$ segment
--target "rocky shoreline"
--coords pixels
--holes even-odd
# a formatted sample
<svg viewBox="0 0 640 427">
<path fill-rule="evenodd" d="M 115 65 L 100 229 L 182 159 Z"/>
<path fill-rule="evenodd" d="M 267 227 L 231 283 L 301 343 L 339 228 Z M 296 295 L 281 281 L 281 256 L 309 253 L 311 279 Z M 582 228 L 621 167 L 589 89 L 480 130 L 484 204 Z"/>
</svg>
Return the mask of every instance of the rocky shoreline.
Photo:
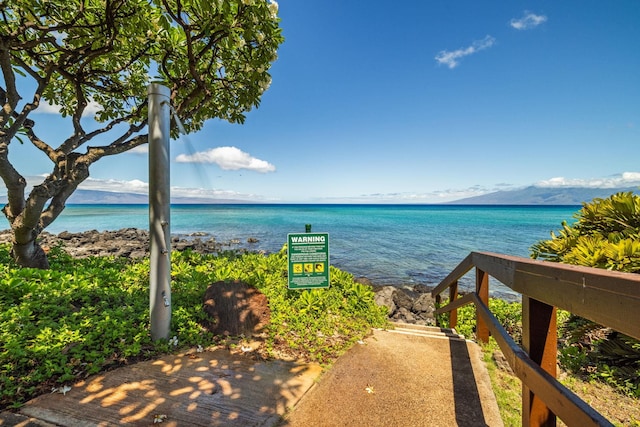
<svg viewBox="0 0 640 427">
<path fill-rule="evenodd" d="M 149 256 L 150 239 L 148 231 L 134 228 L 125 228 L 114 231 L 101 231 L 93 230 L 76 233 L 64 231 L 56 235 L 46 232 L 41 233 L 39 240 L 42 246 L 46 249 L 60 245 L 72 256 L 81 258 L 91 256 L 110 256 L 134 258 L 140 258 Z M 184 237 L 172 236 L 171 241 L 172 250 L 180 251 L 189 249 L 202 254 L 214 254 L 229 250 L 245 252 L 250 250 L 250 245 L 257 240 L 249 238 L 245 247 L 239 241 L 219 242 L 214 238 L 204 233 L 195 233 Z M 0 243 L 6 243 L 11 241 L 11 234 L 9 230 L 0 231 Z"/>
<path fill-rule="evenodd" d="M 56 235 L 44 231 L 39 238 L 44 249 L 60 246 L 73 257 L 104 256 L 139 258 L 149 256 L 149 245 L 150 240 L 148 231 L 134 228 L 125 228 L 114 231 L 101 231 L 93 230 L 76 233 L 64 231 Z M 376 295 L 375 300 L 377 304 L 387 307 L 389 318 L 394 321 L 426 325 L 435 325 L 433 313 L 435 309 L 435 304 L 428 287 L 423 285 L 409 286 L 378 286 L 366 278 L 356 278 L 357 282 L 372 286 Z M 189 249 L 195 252 L 205 254 L 215 254 L 230 250 L 242 252 L 251 251 L 251 244 L 258 241 L 250 237 L 245 243 L 237 241 L 225 242 L 218 242 L 215 238 L 203 233 L 195 233 L 184 237 L 172 236 L 171 240 L 172 250 L 180 251 Z M 11 242 L 11 230 L 0 231 L 0 243 L 6 243 Z"/>
<path fill-rule="evenodd" d="M 432 289 L 424 285 L 415 285 L 393 286 L 389 285 L 383 286 L 376 285 L 366 278 L 361 277 L 355 279 L 356 282 L 366 284 L 371 286 L 375 293 L 375 301 L 378 305 L 387 307 L 389 320 L 396 322 L 415 324 L 431 326 L 435 326 L 435 319 L 434 315 L 435 307 L 435 300 L 430 293 Z"/>
</svg>

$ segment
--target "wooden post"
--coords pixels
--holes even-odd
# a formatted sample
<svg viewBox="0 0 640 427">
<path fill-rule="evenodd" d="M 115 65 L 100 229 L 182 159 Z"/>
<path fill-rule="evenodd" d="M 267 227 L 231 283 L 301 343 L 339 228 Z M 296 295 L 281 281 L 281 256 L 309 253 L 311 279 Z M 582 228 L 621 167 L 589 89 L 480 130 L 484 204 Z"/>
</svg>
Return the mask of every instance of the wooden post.
<svg viewBox="0 0 640 427">
<path fill-rule="evenodd" d="M 449 288 L 449 299 L 450 303 L 455 301 L 458 297 L 458 282 L 456 279 Z M 457 326 L 457 308 L 449 312 L 449 320 L 450 328 L 455 329 Z"/>
<path fill-rule="evenodd" d="M 529 357 L 545 371 L 555 378 L 556 374 L 557 354 L 557 332 L 556 309 L 557 308 L 523 295 L 522 300 L 523 349 L 528 353 Z M 522 400 L 523 416 L 522 426 L 533 426 L 556 427 L 556 416 L 541 399 L 532 393 L 529 388 L 523 385 Z"/>
<path fill-rule="evenodd" d="M 477 268 L 476 269 L 476 293 L 479 299 L 489 308 L 489 275 L 485 272 Z M 479 342 L 487 343 L 490 335 L 489 329 L 485 322 L 476 313 L 476 337 Z"/>
</svg>

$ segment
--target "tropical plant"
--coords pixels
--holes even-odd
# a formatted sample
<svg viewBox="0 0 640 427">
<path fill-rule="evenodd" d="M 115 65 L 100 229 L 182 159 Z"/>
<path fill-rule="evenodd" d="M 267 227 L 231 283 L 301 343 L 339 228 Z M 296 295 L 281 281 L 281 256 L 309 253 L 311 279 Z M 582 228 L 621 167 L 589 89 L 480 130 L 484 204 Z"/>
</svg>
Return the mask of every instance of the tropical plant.
<svg viewBox="0 0 640 427">
<path fill-rule="evenodd" d="M 589 203 L 585 203 L 575 217 L 576 221 L 571 226 L 564 222 L 558 234 L 552 233 L 550 240 L 540 241 L 531 247 L 531 256 L 536 259 L 635 273 L 640 272 L 640 196 L 631 192 L 615 193 L 607 199 L 595 199 Z M 572 315 L 565 323 L 559 359 L 565 368 L 611 384 L 623 392 L 640 397 L 640 345 L 638 341 Z"/>
<path fill-rule="evenodd" d="M 562 222 L 562 229 L 556 234 L 551 232 L 551 239 L 538 242 L 531 247 L 531 258 L 557 262 L 602 268 L 619 271 L 634 272 L 640 271 L 640 196 L 629 192 L 615 194 L 606 199 L 596 199 L 590 203 L 585 203 L 582 208 L 575 216 L 576 221 L 572 225 Z"/>
<path fill-rule="evenodd" d="M 264 0 L 4 0 L 0 2 L 0 68 L 3 78 L 0 87 L 0 175 L 7 189 L 8 202 L 3 210 L 13 232 L 13 257 L 22 266 L 49 268 L 47 256 L 37 242 L 38 235 L 57 218 L 64 208 L 66 200 L 89 175 L 90 166 L 102 158 L 122 153 L 147 142 L 147 89 L 150 82 L 157 82 L 169 88 L 172 107 L 187 132 L 199 131 L 206 120 L 216 117 L 233 122 L 244 122 L 245 112 L 258 105 L 271 80 L 268 71 L 282 40 L 276 2 Z M 15 142 L 32 146 L 36 153 L 52 161 L 52 171 L 26 195 L 27 181 L 10 160 L 10 148 Z M 33 120 L 33 113 L 48 107 L 57 109 L 72 124 L 69 136 L 63 140 L 55 140 Z M 84 117 L 92 114 L 95 119 L 88 122 Z M 97 139 L 108 142 L 102 145 L 95 144 Z"/>
</svg>

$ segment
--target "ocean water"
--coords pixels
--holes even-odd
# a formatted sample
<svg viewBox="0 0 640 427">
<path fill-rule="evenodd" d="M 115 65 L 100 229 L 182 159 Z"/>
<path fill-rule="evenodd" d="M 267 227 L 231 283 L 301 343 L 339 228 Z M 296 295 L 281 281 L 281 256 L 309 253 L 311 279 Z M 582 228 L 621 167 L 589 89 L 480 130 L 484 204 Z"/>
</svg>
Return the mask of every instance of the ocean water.
<svg viewBox="0 0 640 427">
<path fill-rule="evenodd" d="M 376 284 L 404 285 L 419 284 L 435 286 L 472 251 L 485 251 L 527 257 L 531 246 L 539 240 L 548 239 L 551 231 L 560 230 L 562 221 L 572 222 L 580 206 L 484 206 L 434 205 L 173 205 L 171 212 L 171 235 L 182 235 L 205 233 L 221 242 L 240 241 L 236 246 L 269 252 L 279 251 L 286 242 L 288 233 L 300 233 L 305 231 L 305 224 L 311 224 L 313 232 L 329 233 L 330 264 L 356 275 L 367 277 Z M 95 229 L 101 231 L 131 227 L 148 229 L 149 215 L 147 205 L 70 205 L 46 231 L 57 234 L 62 231 L 78 232 Z M 492 281 L 489 287 L 494 295 L 507 298 L 514 297 L 510 290 Z M 461 288 L 473 289 L 474 275 L 469 274 L 460 281 Z M 257 243 L 246 243 L 249 238 L 257 239 Z"/>
</svg>

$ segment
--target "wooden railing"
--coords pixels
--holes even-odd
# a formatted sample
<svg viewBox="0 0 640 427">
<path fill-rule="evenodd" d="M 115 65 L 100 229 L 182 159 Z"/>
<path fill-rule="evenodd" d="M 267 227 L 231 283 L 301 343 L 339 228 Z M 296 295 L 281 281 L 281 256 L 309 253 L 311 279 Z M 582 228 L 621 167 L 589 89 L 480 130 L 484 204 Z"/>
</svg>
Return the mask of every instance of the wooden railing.
<svg viewBox="0 0 640 427">
<path fill-rule="evenodd" d="M 640 339 L 640 275 L 528 259 L 497 254 L 472 252 L 431 292 L 439 303 L 442 292 L 449 290 L 449 304 L 437 310 L 436 314 L 449 313 L 450 327 L 455 328 L 457 321 L 457 308 L 470 303 L 475 304 L 477 313 L 476 336 L 479 341 L 487 342 L 490 335 L 494 337 L 515 374 L 522 382 L 522 426 L 556 426 L 556 416 L 570 426 L 612 426 L 608 420 L 556 380 L 557 348 L 556 309 L 559 308 L 613 329 L 636 339 Z M 489 290 L 489 275 L 522 296 L 522 342 L 521 347 L 511 338 L 488 308 Z M 458 297 L 458 280 L 475 267 L 476 271 L 476 287 L 475 292 Z"/>
</svg>

